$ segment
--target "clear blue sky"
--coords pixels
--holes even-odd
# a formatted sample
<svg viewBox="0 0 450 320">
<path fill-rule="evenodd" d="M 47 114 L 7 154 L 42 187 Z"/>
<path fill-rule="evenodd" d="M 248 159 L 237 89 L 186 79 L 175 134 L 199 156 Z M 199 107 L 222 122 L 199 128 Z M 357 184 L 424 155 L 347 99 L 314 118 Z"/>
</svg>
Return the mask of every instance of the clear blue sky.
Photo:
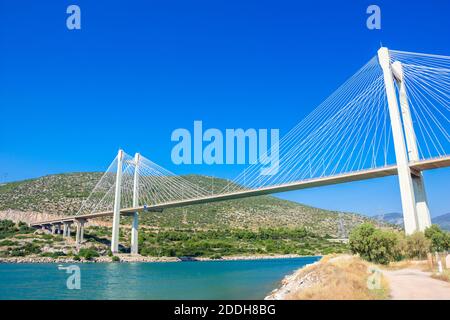
<svg viewBox="0 0 450 320">
<path fill-rule="evenodd" d="M 62 0 L 56 1 L 0 1 L 0 180 L 9 181 L 63 172 L 104 170 L 121 147 L 131 154 L 138 152 L 176 173 L 199 173 L 231 178 L 244 168 L 232 166 L 174 166 L 169 155 L 174 144 L 169 140 L 173 130 L 180 127 L 191 128 L 194 120 L 202 120 L 205 127 L 224 128 L 279 128 L 282 136 L 375 54 L 381 43 L 393 49 L 449 55 L 450 1 L 315 1 L 308 3 L 297 1 L 237 1 L 233 0 L 175 1 L 109 1 Z M 396 177 L 288 193 L 283 197 L 320 207 L 374 214 L 401 210 Z M 450 212 L 448 192 L 449 169 L 426 173 L 426 181 L 433 215 Z M 379 4 L 382 12 L 382 30 L 371 31 L 366 28 L 366 7 L 371 4 Z M 66 7 L 71 4 L 79 4 L 82 14 L 82 30 L 70 31 L 66 28 Z"/>
</svg>

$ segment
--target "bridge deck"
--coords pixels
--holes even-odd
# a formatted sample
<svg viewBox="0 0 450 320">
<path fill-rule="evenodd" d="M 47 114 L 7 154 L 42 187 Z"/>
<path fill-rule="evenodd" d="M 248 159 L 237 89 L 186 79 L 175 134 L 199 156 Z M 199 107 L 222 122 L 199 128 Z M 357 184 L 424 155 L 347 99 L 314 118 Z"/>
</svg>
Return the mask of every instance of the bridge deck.
<svg viewBox="0 0 450 320">
<path fill-rule="evenodd" d="M 199 198 L 189 199 L 146 206 L 146 209 L 142 206 L 134 208 L 125 208 L 121 210 L 121 215 L 128 215 L 135 212 L 154 211 L 159 211 L 168 208 L 180 207 L 197 204 L 201 204 L 229 200 L 283 192 L 289 191 L 316 187 L 377 178 L 395 175 L 397 174 L 397 165 L 392 165 L 383 167 L 324 177 L 309 179 L 296 182 L 279 185 L 264 187 L 259 189 L 245 190 L 222 194 L 213 195 Z M 420 171 L 446 167 L 450 167 L 450 156 L 446 156 L 438 158 L 418 161 L 410 164 L 410 168 L 416 171 Z M 113 216 L 113 211 L 106 211 L 91 214 L 61 217 L 31 224 L 31 226 L 39 226 L 65 222 L 71 222 L 77 219 L 89 219 L 109 216 Z"/>
</svg>

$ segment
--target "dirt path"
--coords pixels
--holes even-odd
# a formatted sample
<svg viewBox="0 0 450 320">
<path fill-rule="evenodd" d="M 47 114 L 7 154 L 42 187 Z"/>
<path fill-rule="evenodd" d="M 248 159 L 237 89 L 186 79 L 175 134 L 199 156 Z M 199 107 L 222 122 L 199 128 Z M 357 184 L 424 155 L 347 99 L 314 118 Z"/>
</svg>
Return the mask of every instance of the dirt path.
<svg viewBox="0 0 450 320">
<path fill-rule="evenodd" d="M 382 271 L 388 280 L 391 291 L 391 298 L 394 300 L 428 300 L 432 299 L 441 300 L 450 300 L 450 283 L 443 281 L 431 278 L 429 272 L 425 272 L 415 269 L 400 269 L 402 270 L 390 271 Z"/>
</svg>

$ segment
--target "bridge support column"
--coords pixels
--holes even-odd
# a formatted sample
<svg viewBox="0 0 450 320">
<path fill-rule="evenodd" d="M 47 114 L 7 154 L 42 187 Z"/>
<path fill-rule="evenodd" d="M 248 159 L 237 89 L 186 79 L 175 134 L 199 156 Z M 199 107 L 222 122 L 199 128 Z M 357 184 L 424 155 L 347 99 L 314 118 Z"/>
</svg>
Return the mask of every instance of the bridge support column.
<svg viewBox="0 0 450 320">
<path fill-rule="evenodd" d="M 63 236 L 66 237 L 70 237 L 71 230 L 70 229 L 71 223 L 67 222 L 63 222 Z"/>
<path fill-rule="evenodd" d="M 77 228 L 76 231 L 76 245 L 80 245 L 83 242 L 84 238 L 84 225 L 86 221 L 84 219 L 82 220 L 77 220 L 76 223 Z"/>
<path fill-rule="evenodd" d="M 121 183 L 122 173 L 123 155 L 123 151 L 119 150 L 117 158 L 117 171 L 116 175 L 115 194 L 114 206 L 113 217 L 112 236 L 111 241 L 111 253 L 118 253 L 119 242 L 118 244 L 119 238 L 120 219 L 121 195 Z"/>
<path fill-rule="evenodd" d="M 140 154 L 136 152 L 134 161 L 135 161 L 134 181 L 133 186 L 133 207 L 139 207 L 139 170 Z M 131 254 L 138 254 L 138 237 L 139 217 L 139 213 L 135 212 L 133 216 L 132 226 L 131 233 Z"/>
<path fill-rule="evenodd" d="M 399 98 L 402 117 L 406 141 L 408 156 L 410 162 L 420 161 L 415 132 L 413 125 L 409 103 L 406 88 L 403 67 L 400 61 L 395 61 L 392 65 L 392 71 L 398 86 L 399 94 Z M 431 225 L 431 221 L 429 208 L 425 188 L 423 173 L 419 171 L 412 174 L 412 179 L 415 198 L 417 228 L 419 231 L 423 231 Z"/>
<path fill-rule="evenodd" d="M 383 47 L 378 50 L 378 59 L 383 72 L 386 93 L 393 136 L 396 159 L 399 181 L 400 190 L 405 232 L 406 234 L 410 234 L 418 230 L 417 216 L 416 211 L 416 203 L 413 184 L 411 174 L 404 138 L 402 122 L 399 110 L 393 75 L 391 67 L 389 52 L 387 48 Z"/>
</svg>

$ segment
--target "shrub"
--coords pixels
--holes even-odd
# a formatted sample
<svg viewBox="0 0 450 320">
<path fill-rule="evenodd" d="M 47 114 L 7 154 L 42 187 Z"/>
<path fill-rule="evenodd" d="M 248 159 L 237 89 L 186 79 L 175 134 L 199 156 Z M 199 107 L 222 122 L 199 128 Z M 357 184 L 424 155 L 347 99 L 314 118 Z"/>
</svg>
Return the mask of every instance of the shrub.
<svg viewBox="0 0 450 320">
<path fill-rule="evenodd" d="M 57 252 L 46 252 L 41 254 L 41 256 L 46 257 L 57 258 L 61 256 L 66 256 L 66 254 L 65 253 L 60 251 L 55 251 Z"/>
<path fill-rule="evenodd" d="M 414 259 L 421 259 L 426 258 L 428 252 L 430 251 L 431 241 L 425 237 L 424 233 L 418 231 L 414 233 L 405 237 L 404 244 L 404 253 L 407 258 Z"/>
<path fill-rule="evenodd" d="M 19 244 L 18 242 L 7 239 L 6 240 L 0 241 L 0 247 L 3 246 L 15 246 Z"/>
<path fill-rule="evenodd" d="M 431 250 L 440 252 L 449 250 L 450 242 L 450 235 L 446 232 L 441 229 L 438 225 L 433 224 L 433 225 L 426 229 L 425 232 L 425 237 L 431 241 Z"/>
<path fill-rule="evenodd" d="M 117 256 L 112 256 L 112 262 L 120 262 L 120 258 Z"/>
<path fill-rule="evenodd" d="M 31 243 L 27 243 L 22 246 L 11 249 L 9 249 L 9 255 L 12 256 L 25 256 L 33 254 L 39 254 L 41 253 L 41 249 L 36 245 Z"/>
<path fill-rule="evenodd" d="M 353 253 L 358 254 L 365 260 L 382 264 L 386 264 L 392 261 L 399 260 L 401 257 L 399 233 L 389 230 L 376 229 L 371 223 L 365 223 L 352 230 L 349 239 L 350 248 Z"/>
<path fill-rule="evenodd" d="M 83 248 L 79 250 L 78 255 L 80 257 L 82 257 L 87 260 L 90 260 L 95 257 L 99 257 L 99 253 L 95 250 L 93 249 Z"/>
</svg>

